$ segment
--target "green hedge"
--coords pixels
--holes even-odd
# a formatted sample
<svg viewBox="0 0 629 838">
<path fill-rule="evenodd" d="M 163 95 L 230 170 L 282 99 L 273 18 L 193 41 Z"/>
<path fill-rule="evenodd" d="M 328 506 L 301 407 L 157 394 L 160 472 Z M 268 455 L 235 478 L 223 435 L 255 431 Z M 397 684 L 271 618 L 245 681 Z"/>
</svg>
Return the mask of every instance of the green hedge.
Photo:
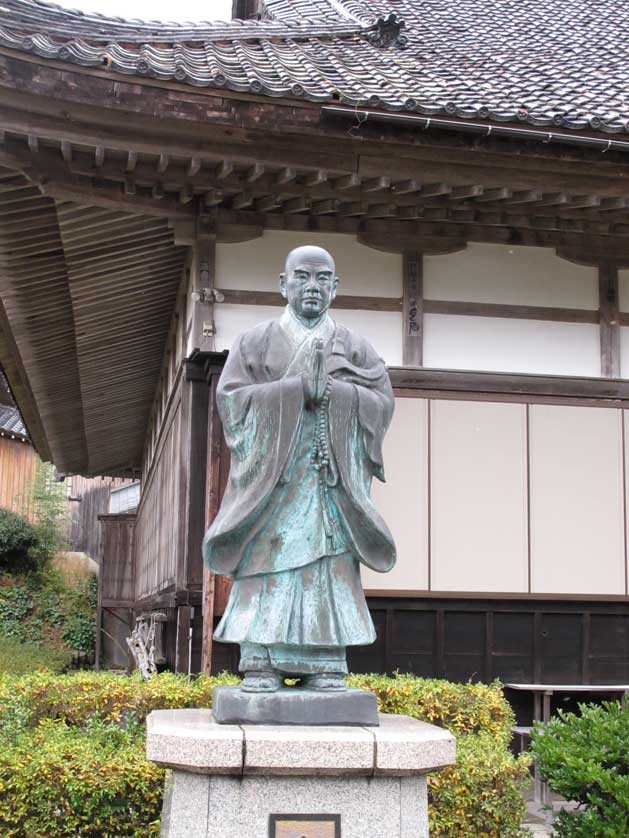
<svg viewBox="0 0 629 838">
<path fill-rule="evenodd" d="M 554 826 L 555 834 L 561 838 L 618 838 L 629 835 L 629 710 L 623 710 L 618 703 L 606 703 L 601 706 L 580 705 L 580 714 L 562 713 L 547 724 L 536 726 L 533 736 L 533 749 L 541 771 L 548 781 L 550 788 L 567 799 L 581 804 L 576 811 L 563 810 L 556 815 Z"/>
<path fill-rule="evenodd" d="M 238 679 L 227 674 L 218 678 L 199 677 L 191 680 L 166 672 L 145 683 L 139 678 L 100 673 L 81 673 L 63 676 L 40 672 L 27 676 L 0 676 L 0 834 L 5 838 L 88 836 L 92 838 L 156 838 L 164 773 L 144 759 L 144 720 L 151 709 L 209 706 L 213 687 L 219 683 L 237 683 Z M 514 758 L 507 748 L 514 717 L 499 685 L 457 684 L 402 675 L 392 678 L 381 676 L 350 676 L 349 685 L 374 690 L 382 712 L 400 713 L 447 727 L 458 737 L 457 765 L 430 776 L 431 838 L 510 838 L 518 835 L 524 806 L 519 788 L 528 777 L 528 758 Z"/>
<path fill-rule="evenodd" d="M 437 679 L 421 679 L 408 674 L 392 677 L 378 675 L 352 676 L 347 680 L 352 686 L 372 690 L 376 693 L 380 712 L 402 714 L 444 727 L 457 737 L 457 763 L 430 776 L 429 793 L 430 838 L 515 838 L 521 834 L 520 825 L 526 809 L 521 789 L 529 780 L 530 758 L 525 754 L 515 759 L 508 748 L 515 719 L 512 709 L 504 697 L 501 684 L 497 681 L 490 685 L 470 683 L 459 684 Z"/>
</svg>

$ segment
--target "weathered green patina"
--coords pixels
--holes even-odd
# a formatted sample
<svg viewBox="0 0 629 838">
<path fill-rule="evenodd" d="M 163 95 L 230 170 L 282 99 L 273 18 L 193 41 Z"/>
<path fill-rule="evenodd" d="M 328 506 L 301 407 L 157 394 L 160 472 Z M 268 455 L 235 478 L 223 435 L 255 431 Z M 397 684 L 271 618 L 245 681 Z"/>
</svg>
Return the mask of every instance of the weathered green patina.
<svg viewBox="0 0 629 838">
<path fill-rule="evenodd" d="M 343 675 L 347 672 L 346 646 L 372 644 L 375 633 L 360 581 L 360 564 L 385 573 L 395 563 L 395 547 L 390 532 L 369 497 L 373 475 L 383 481 L 382 442 L 393 413 L 394 398 L 385 364 L 366 340 L 333 321 L 328 312 L 338 285 L 333 258 L 322 248 L 307 246 L 291 251 L 279 287 L 288 304 L 280 320 L 264 322 L 239 337 L 232 348 L 218 386 L 218 406 L 231 456 L 229 482 L 218 514 L 204 540 L 204 558 L 213 572 L 231 576 L 234 580 L 227 608 L 213 638 L 240 644 L 245 691 L 276 691 L 286 675 L 301 676 L 303 685 L 313 689 L 343 689 Z"/>
</svg>

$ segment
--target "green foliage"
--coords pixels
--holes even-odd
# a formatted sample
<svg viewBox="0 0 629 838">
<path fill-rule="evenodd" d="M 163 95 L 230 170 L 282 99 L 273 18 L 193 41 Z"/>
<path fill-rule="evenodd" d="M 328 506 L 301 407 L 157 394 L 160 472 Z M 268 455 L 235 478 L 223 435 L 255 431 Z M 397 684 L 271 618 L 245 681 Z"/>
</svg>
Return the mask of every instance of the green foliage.
<svg viewBox="0 0 629 838">
<path fill-rule="evenodd" d="M 15 638 L 0 635 L 0 673 L 19 675 L 33 672 L 39 670 L 47 670 L 55 672 L 63 671 L 69 667 L 71 660 L 71 652 L 34 643 L 23 642 Z"/>
<path fill-rule="evenodd" d="M 141 724 L 152 710 L 165 708 L 210 707 L 212 689 L 218 684 L 235 684 L 239 682 L 238 677 L 227 674 L 211 678 L 202 676 L 188 681 L 185 676 L 165 672 L 144 682 L 138 672 L 130 676 L 85 671 L 75 674 L 59 675 L 49 672 L 40 672 L 22 677 L 0 676 L 0 736 L 2 732 L 2 711 L 8 707 L 20 705 L 29 716 L 29 724 L 34 725 L 46 719 L 62 720 L 69 725 L 82 727 L 92 720 L 126 724 L 131 720 Z"/>
<path fill-rule="evenodd" d="M 35 557 L 30 553 L 37 547 L 39 535 L 36 528 L 26 520 L 10 510 L 0 508 L 0 571 L 18 571 L 35 568 Z"/>
<path fill-rule="evenodd" d="M 54 480 L 54 466 L 38 460 L 34 476 L 27 491 L 26 502 L 29 518 L 33 523 L 38 538 L 30 553 L 38 568 L 43 569 L 54 555 L 66 546 L 64 531 L 66 512 L 66 491 L 65 484 Z"/>
<path fill-rule="evenodd" d="M 29 835 L 51 838 L 104 838 L 158 838 L 164 770 L 145 760 L 141 733 L 135 729 L 123 730 L 111 724 L 93 723 L 82 730 L 59 721 L 43 720 L 38 727 L 21 735 L 0 750 L 0 834 L 5 838 L 24 838 Z"/>
<path fill-rule="evenodd" d="M 89 654 L 94 648 L 97 578 L 93 576 L 74 585 L 67 583 L 60 574 L 49 567 L 42 572 L 27 574 L 0 574 L 0 637 L 18 640 L 25 644 L 38 644 L 49 651 L 43 651 L 38 660 L 48 657 L 52 669 L 58 669 L 62 660 L 67 662 L 72 651 Z M 0 672 L 3 672 L 3 661 L 0 657 Z M 28 659 L 26 652 L 21 658 Z"/>
<path fill-rule="evenodd" d="M 0 757 L 0 835 L 14 838 L 33 835 L 60 838 L 67 836 L 157 836 L 164 773 L 144 761 L 143 725 L 148 713 L 159 708 L 210 707 L 212 690 L 218 684 L 238 684 L 236 676 L 187 678 L 165 672 L 145 682 L 140 677 L 88 672 L 67 675 L 39 672 L 19 677 L 0 674 L 0 740 L 7 747 Z M 431 838 L 516 838 L 524 809 L 520 786 L 528 776 L 526 756 L 515 760 L 507 748 L 508 730 L 514 719 L 498 685 L 456 684 L 401 675 L 394 678 L 374 675 L 349 677 L 350 685 L 375 690 L 382 711 L 400 713 L 447 726 L 458 737 L 457 765 L 430 776 Z M 24 767 L 26 755 L 31 754 L 29 769 Z"/>
<path fill-rule="evenodd" d="M 431 775 L 429 789 L 430 838 L 515 838 L 520 835 L 520 824 L 524 814 L 523 787 L 529 780 L 530 759 L 526 754 L 514 759 L 508 747 L 515 718 L 498 681 L 490 685 L 471 683 L 458 684 L 436 679 L 421 679 L 407 674 L 398 674 L 392 678 L 381 675 L 352 675 L 347 679 L 350 686 L 373 690 L 377 695 L 380 712 L 402 714 L 447 728 L 457 737 L 457 761 L 455 765 Z"/>
<path fill-rule="evenodd" d="M 533 735 L 533 747 L 540 769 L 553 790 L 569 800 L 578 802 L 582 806 L 576 811 L 561 811 L 556 817 L 554 825 L 555 834 L 561 838 L 616 838 L 629 834 L 629 711 L 612 702 L 601 706 L 580 705 L 580 714 L 562 713 L 547 724 L 536 726 Z"/>
</svg>

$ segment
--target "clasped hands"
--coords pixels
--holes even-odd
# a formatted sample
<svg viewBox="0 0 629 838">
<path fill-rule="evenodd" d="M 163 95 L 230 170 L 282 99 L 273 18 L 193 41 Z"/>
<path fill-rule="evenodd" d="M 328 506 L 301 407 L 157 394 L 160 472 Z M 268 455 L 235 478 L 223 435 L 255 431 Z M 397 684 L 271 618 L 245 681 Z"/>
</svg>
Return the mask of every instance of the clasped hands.
<svg viewBox="0 0 629 838">
<path fill-rule="evenodd" d="M 324 354 L 324 345 L 322 340 L 315 340 L 313 350 L 307 371 L 302 374 L 304 393 L 307 405 L 313 407 L 317 407 L 321 402 L 325 394 L 328 378 Z"/>
</svg>

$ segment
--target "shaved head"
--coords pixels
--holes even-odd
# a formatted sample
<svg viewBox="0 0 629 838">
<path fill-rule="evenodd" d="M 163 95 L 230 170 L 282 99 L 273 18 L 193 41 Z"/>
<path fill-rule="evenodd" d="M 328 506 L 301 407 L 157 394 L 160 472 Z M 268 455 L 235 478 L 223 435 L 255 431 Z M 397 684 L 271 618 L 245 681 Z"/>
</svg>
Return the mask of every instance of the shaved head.
<svg viewBox="0 0 629 838">
<path fill-rule="evenodd" d="M 296 264 L 304 261 L 313 262 L 327 262 L 330 266 L 332 273 L 335 273 L 335 263 L 333 258 L 330 253 L 321 247 L 310 245 L 306 245 L 295 248 L 287 254 L 285 265 L 285 271 L 288 275 Z"/>
<path fill-rule="evenodd" d="M 329 252 L 317 246 L 308 245 L 295 248 L 286 257 L 285 272 L 280 275 L 280 292 L 286 299 L 294 314 L 304 322 L 311 325 L 324 315 L 335 297 L 339 278 L 335 275 L 335 262 Z"/>
</svg>

